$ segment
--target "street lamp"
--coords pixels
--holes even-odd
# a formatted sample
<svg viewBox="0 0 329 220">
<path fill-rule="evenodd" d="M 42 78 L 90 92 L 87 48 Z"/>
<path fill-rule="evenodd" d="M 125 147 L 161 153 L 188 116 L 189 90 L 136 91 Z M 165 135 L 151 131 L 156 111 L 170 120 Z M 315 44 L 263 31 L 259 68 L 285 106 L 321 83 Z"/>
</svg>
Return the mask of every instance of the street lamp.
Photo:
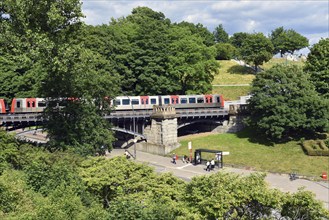
<svg viewBox="0 0 329 220">
<path fill-rule="evenodd" d="M 134 158 L 136 161 L 136 141 L 137 143 L 136 136 L 136 131 L 135 118 L 135 114 L 133 104 L 133 99 L 131 99 L 131 103 L 133 114 L 133 134 L 134 150 Z M 130 99 L 129 95 L 128 98 Z"/>
</svg>

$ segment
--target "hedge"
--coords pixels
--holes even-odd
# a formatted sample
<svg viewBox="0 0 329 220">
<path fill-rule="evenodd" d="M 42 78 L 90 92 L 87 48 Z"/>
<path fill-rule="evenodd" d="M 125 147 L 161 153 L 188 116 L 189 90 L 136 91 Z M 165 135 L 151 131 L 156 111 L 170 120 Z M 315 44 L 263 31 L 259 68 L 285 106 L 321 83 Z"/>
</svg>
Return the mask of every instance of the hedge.
<svg viewBox="0 0 329 220">
<path fill-rule="evenodd" d="M 303 145 L 304 150 L 306 151 L 308 155 L 313 156 L 329 156 L 329 149 L 325 142 L 326 141 L 320 140 L 310 140 L 308 141 L 304 141 L 302 145 Z"/>
</svg>

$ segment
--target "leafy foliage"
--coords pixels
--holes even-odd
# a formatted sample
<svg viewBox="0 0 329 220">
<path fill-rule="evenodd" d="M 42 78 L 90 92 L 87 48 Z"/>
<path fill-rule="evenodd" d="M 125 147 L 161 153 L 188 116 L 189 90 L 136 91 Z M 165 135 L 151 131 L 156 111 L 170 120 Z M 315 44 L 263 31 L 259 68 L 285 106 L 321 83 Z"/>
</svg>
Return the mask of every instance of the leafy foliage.
<svg viewBox="0 0 329 220">
<path fill-rule="evenodd" d="M 218 43 L 228 43 L 229 41 L 229 36 L 228 34 L 223 27 L 223 25 L 221 24 L 219 25 L 215 28 L 215 29 L 213 33 L 215 38 L 215 41 Z"/>
<path fill-rule="evenodd" d="M 292 54 L 297 50 L 304 48 L 308 46 L 308 39 L 295 31 L 291 29 L 287 30 L 286 31 L 283 27 L 279 27 L 272 31 L 270 38 L 273 44 L 274 48 L 274 54 L 280 53 L 280 54 L 282 58 L 283 54 L 288 53 Z"/>
<path fill-rule="evenodd" d="M 242 59 L 243 60 L 250 64 L 254 64 L 255 68 L 255 71 L 257 71 L 258 66 L 263 64 L 263 63 L 268 61 L 272 58 L 273 46 L 270 40 L 267 38 L 261 33 L 257 33 L 253 34 L 248 34 L 247 36 L 242 43 L 241 47 L 239 51 Z"/>
<path fill-rule="evenodd" d="M 328 125 L 328 111 L 329 107 L 327 101 L 320 98 L 313 85 L 309 80 L 309 75 L 303 72 L 300 67 L 292 65 L 277 65 L 257 75 L 253 82 L 252 95 L 249 105 L 251 114 L 249 123 L 257 129 L 261 135 L 263 134 L 272 140 L 284 140 L 289 137 L 295 138 L 306 133 L 313 133 L 317 131 L 323 131 Z"/>
<path fill-rule="evenodd" d="M 216 50 L 216 59 L 219 60 L 228 60 L 232 59 L 237 52 L 236 53 L 236 49 L 232 44 L 228 43 L 218 43 L 215 45 L 214 46 Z"/>
<path fill-rule="evenodd" d="M 5 219 L 167 219 L 207 219 L 224 218 L 228 219 L 237 218 L 241 219 L 293 217 L 298 219 L 306 216 L 315 219 L 325 218 L 329 216 L 319 201 L 315 200 L 313 194 L 303 191 L 293 194 L 282 193 L 277 190 L 269 189 L 264 180 L 265 174 L 254 174 L 243 177 L 236 174 L 224 173 L 219 172 L 213 175 L 196 177 L 187 183 L 169 173 L 156 174 L 154 170 L 146 165 L 133 162 L 123 157 L 108 159 L 104 157 L 82 158 L 74 154 L 62 153 L 50 153 L 41 149 L 18 145 L 19 150 L 9 157 L 19 158 L 20 166 L 15 170 L 9 167 L 0 174 L 0 218 Z M 8 138 L 7 144 L 16 142 Z"/>
<path fill-rule="evenodd" d="M 310 72 L 311 76 L 310 80 L 313 82 L 316 88 L 317 92 L 323 96 L 328 99 L 329 97 L 329 38 L 325 38 L 327 39 L 322 39 L 316 44 L 312 47 L 308 56 L 305 66 L 305 70 L 309 72 Z"/>
</svg>

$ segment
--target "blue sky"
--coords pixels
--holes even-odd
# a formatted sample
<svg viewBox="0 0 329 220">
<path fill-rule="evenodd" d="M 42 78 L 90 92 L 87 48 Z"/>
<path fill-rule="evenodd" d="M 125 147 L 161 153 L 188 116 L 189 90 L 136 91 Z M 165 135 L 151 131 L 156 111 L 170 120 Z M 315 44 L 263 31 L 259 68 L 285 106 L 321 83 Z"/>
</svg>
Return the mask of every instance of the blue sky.
<svg viewBox="0 0 329 220">
<path fill-rule="evenodd" d="M 261 32 L 267 35 L 276 28 L 282 26 L 286 29 L 293 29 L 309 39 L 311 45 L 315 43 L 320 39 L 329 37 L 329 0 L 314 0 L 310 1 L 306 0 L 271 0 L 273 1 L 259 0 L 202 0 L 152 0 L 148 1 L 128 0 L 82 0 L 82 4 L 83 11 L 86 17 L 84 20 L 87 24 L 95 25 L 104 24 L 108 24 L 111 18 L 119 18 L 131 14 L 132 9 L 141 6 L 146 6 L 154 10 L 162 13 L 173 22 L 178 22 L 185 21 L 195 23 L 201 23 L 211 31 L 221 23 L 225 30 L 231 35 L 237 32 Z"/>
</svg>

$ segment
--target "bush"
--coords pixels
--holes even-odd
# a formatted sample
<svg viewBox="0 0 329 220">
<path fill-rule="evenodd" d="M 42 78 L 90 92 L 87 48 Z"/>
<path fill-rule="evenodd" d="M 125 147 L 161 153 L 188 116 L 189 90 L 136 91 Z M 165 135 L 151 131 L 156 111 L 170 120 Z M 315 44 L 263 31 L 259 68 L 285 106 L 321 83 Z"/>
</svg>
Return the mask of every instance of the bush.
<svg viewBox="0 0 329 220">
<path fill-rule="evenodd" d="M 235 53 L 236 53 L 236 49 L 232 44 L 228 43 L 219 43 L 213 46 L 216 48 L 216 60 L 228 60 L 232 59 Z"/>
<path fill-rule="evenodd" d="M 308 141 L 304 141 L 302 145 L 304 149 L 310 157 L 311 156 L 329 156 L 329 151 L 328 144 L 326 143 L 322 140 L 310 140 Z M 326 142 L 328 141 L 327 139 Z"/>
</svg>

